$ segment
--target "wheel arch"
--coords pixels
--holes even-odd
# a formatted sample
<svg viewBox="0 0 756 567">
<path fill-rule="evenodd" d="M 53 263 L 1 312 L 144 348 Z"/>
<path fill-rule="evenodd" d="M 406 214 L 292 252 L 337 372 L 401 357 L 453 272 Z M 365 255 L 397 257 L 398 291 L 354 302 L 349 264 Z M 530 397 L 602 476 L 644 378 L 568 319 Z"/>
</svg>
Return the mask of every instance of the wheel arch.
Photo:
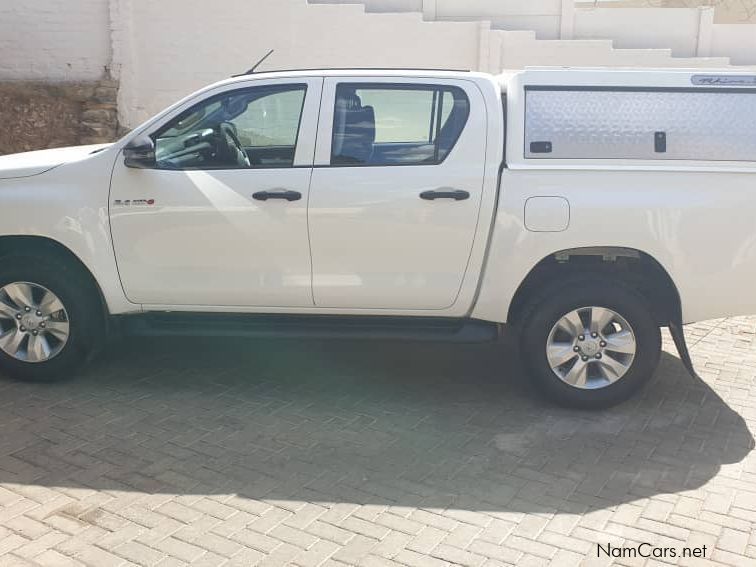
<svg viewBox="0 0 756 567">
<path fill-rule="evenodd" d="M 104 293 L 92 272 L 80 258 L 65 245 L 49 237 L 20 235 L 6 235 L 0 237 L 0 258 L 7 255 L 22 253 L 41 254 L 61 260 L 73 266 L 96 296 L 103 317 L 106 324 L 108 319 L 109 311 Z"/>
<path fill-rule="evenodd" d="M 645 297 L 652 309 L 655 318 L 660 326 L 666 326 L 671 321 L 682 320 L 682 307 L 680 293 L 671 276 L 661 263 L 651 255 L 639 249 L 615 246 L 605 247 L 580 247 L 566 249 L 551 253 L 543 258 L 531 269 L 515 291 L 508 310 L 507 321 L 516 324 L 530 298 L 548 285 L 553 285 L 555 281 L 581 273 L 590 272 L 621 279 L 625 283 L 631 285 Z"/>
</svg>

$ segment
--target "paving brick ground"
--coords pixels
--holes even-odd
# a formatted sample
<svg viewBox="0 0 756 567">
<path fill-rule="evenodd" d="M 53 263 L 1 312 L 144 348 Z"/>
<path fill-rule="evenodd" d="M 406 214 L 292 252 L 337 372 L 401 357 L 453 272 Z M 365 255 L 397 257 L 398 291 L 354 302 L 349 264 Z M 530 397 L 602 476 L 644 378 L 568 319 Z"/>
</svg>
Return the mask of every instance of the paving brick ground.
<svg viewBox="0 0 756 567">
<path fill-rule="evenodd" d="M 511 344 L 465 346 L 345 342 L 177 340 L 123 340 L 76 380 L 51 386 L 0 382 L 0 565 L 301 565 L 463 565 L 492 567 L 502 565 L 654 565 L 656 560 L 597 558 L 597 544 L 629 547 L 644 542 L 682 552 L 685 546 L 706 546 L 706 559 L 666 558 L 668 564 L 756 565 L 756 467 L 752 434 L 756 428 L 756 317 L 705 322 L 687 328 L 694 360 L 704 381 L 687 376 L 667 339 L 659 371 L 639 398 L 607 412 L 568 411 L 547 405 L 528 390 Z"/>
</svg>

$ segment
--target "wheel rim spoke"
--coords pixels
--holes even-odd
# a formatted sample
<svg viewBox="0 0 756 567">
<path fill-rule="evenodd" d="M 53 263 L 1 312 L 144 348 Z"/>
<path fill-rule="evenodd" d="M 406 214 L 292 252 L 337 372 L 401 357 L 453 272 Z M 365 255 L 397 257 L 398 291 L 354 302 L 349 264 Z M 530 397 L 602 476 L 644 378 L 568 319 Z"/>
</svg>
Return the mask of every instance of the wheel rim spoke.
<svg viewBox="0 0 756 567">
<path fill-rule="evenodd" d="M 590 329 L 592 332 L 601 333 L 612 321 L 615 315 L 614 312 L 608 309 L 600 307 L 592 307 L 590 311 Z"/>
<path fill-rule="evenodd" d="M 45 336 L 40 334 L 35 336 L 30 336 L 29 339 L 27 351 L 27 360 L 30 362 L 39 362 L 48 359 L 51 353 L 51 348 Z"/>
<path fill-rule="evenodd" d="M 578 355 L 574 352 L 572 343 L 553 343 L 548 345 L 547 350 L 547 355 L 549 363 L 552 368 L 557 368 L 565 364 Z"/>
<path fill-rule="evenodd" d="M 632 333 L 628 330 L 622 330 L 605 337 L 605 340 L 607 344 L 606 349 L 608 351 L 624 354 L 634 354 L 636 349 L 636 343 Z"/>
<path fill-rule="evenodd" d="M 579 335 L 585 332 L 584 324 L 577 310 L 575 310 L 567 314 L 558 321 L 557 325 L 575 339 Z"/>
<path fill-rule="evenodd" d="M 0 348 L 8 354 L 16 358 L 19 358 L 21 345 L 26 335 L 25 335 L 16 329 L 13 329 L 0 337 Z"/>
<path fill-rule="evenodd" d="M 7 285 L 3 288 L 8 297 L 17 305 L 19 309 L 23 309 L 25 307 L 29 307 L 33 305 L 33 299 L 32 288 L 30 284 L 23 282 L 18 282 Z"/>
<path fill-rule="evenodd" d="M 0 300 L 0 318 L 10 319 L 14 319 L 16 314 L 18 310 L 8 304 L 1 299 Z"/>
<path fill-rule="evenodd" d="M 563 380 L 569 384 L 576 387 L 585 387 L 587 380 L 587 376 L 588 364 L 583 361 L 578 359 L 569 371 L 564 375 Z"/>
<path fill-rule="evenodd" d="M 51 321 L 46 324 L 45 331 L 60 340 L 66 340 L 69 334 L 69 322 L 55 322 Z"/>
<path fill-rule="evenodd" d="M 55 294 L 51 292 L 46 290 L 46 291 L 38 307 L 41 312 L 45 315 L 50 315 L 56 313 L 60 311 L 64 308 L 62 303 Z"/>
<path fill-rule="evenodd" d="M 67 345 L 70 335 L 70 323 L 65 307 L 55 293 L 40 285 L 29 282 L 11 282 L 0 289 L 0 351 L 17 360 L 28 363 L 39 363 L 48 361 L 58 355 Z M 35 298 L 41 300 L 36 303 Z"/>
<path fill-rule="evenodd" d="M 597 362 L 604 373 L 605 377 L 610 380 L 617 379 L 623 376 L 628 371 L 628 366 L 608 355 L 605 355 L 602 359 Z"/>
</svg>

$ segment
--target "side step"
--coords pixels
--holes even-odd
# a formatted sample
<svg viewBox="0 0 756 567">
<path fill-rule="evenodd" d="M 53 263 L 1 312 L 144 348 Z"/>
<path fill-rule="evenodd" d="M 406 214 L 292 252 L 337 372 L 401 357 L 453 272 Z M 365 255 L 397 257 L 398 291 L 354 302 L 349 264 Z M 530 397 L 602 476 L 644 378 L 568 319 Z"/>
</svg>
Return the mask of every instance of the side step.
<svg viewBox="0 0 756 567">
<path fill-rule="evenodd" d="M 122 316 L 117 319 L 121 330 L 126 335 L 156 336 L 252 337 L 261 338 L 318 338 L 440 341 L 464 343 L 475 343 L 495 341 L 499 335 L 499 324 L 476 320 L 426 317 L 344 316 L 320 315 L 273 315 L 170 313 L 150 313 Z"/>
</svg>

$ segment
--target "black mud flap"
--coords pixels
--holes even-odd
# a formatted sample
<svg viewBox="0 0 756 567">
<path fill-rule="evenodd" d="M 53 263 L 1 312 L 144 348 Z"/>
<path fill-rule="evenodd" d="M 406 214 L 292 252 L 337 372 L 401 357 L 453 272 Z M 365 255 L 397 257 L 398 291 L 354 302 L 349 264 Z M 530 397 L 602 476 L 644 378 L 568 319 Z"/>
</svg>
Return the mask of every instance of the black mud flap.
<svg viewBox="0 0 756 567">
<path fill-rule="evenodd" d="M 669 321 L 668 326 L 669 330 L 684 366 L 693 377 L 700 379 L 693 365 L 688 349 L 683 331 L 682 319 L 680 315 L 677 315 L 674 321 Z"/>
</svg>

